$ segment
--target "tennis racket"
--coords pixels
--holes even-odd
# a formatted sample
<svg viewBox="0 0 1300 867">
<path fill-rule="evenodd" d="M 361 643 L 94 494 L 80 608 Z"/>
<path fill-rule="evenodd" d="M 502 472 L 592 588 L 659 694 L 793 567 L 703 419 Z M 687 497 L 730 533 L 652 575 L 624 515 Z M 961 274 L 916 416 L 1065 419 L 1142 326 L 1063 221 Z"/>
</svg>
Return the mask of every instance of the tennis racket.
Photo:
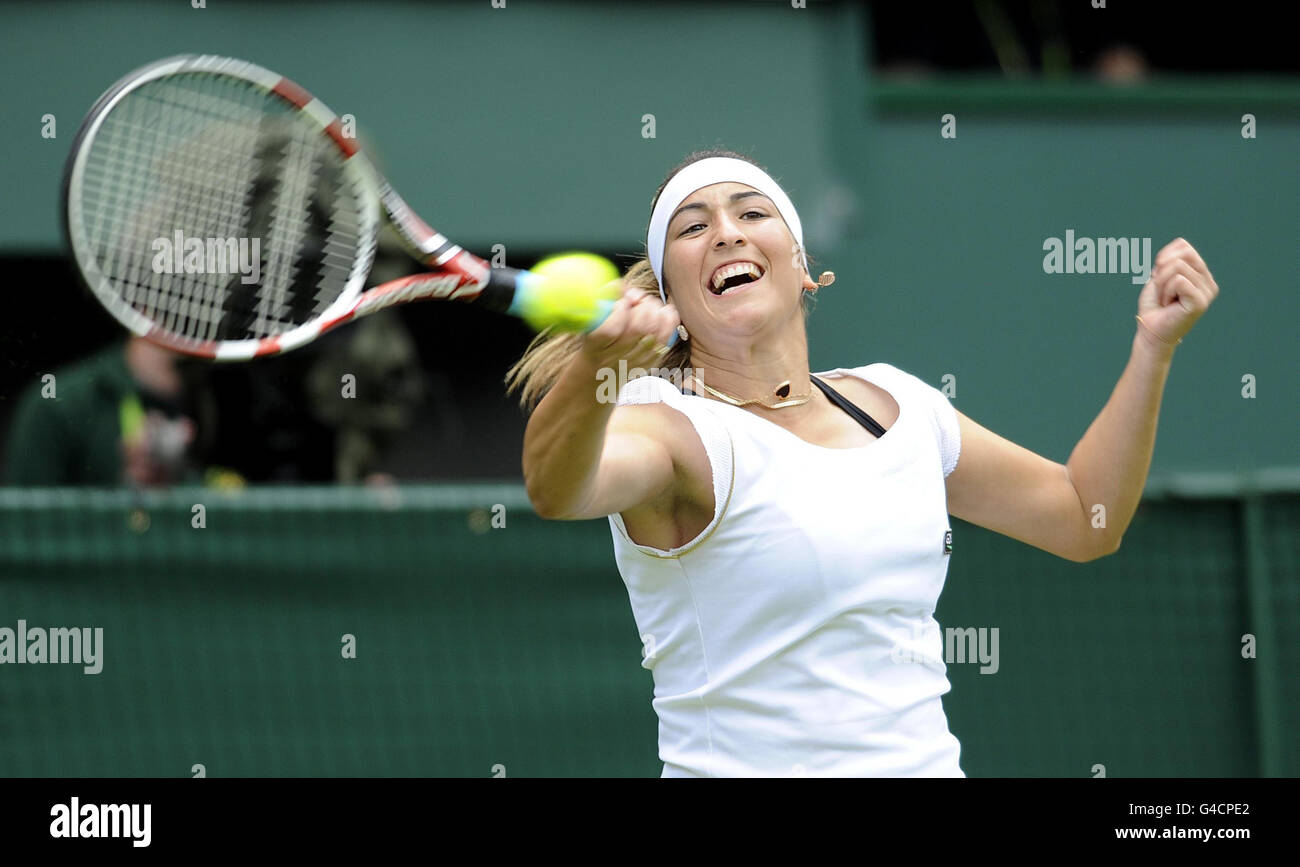
<svg viewBox="0 0 1300 867">
<path fill-rule="evenodd" d="M 344 131 L 339 118 L 295 82 L 253 64 L 225 57 L 185 55 L 159 60 L 125 76 L 101 96 L 79 128 L 66 166 L 63 186 L 64 224 L 76 263 L 91 292 L 119 322 L 133 332 L 179 352 L 221 360 L 241 360 L 293 350 L 343 323 L 393 305 L 423 299 L 452 299 L 523 318 L 536 329 L 594 330 L 612 309 L 617 285 L 594 286 L 591 280 L 549 278 L 512 268 L 495 268 L 434 230 L 411 210 Z M 382 218 L 391 225 L 415 257 L 431 270 L 365 290 Z"/>
</svg>

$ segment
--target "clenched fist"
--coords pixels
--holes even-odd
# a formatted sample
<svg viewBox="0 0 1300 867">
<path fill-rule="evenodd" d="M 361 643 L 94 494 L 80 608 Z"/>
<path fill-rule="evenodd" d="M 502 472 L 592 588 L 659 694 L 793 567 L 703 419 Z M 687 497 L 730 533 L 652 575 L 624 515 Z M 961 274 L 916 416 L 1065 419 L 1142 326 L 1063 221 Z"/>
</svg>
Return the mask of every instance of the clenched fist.
<svg viewBox="0 0 1300 867">
<path fill-rule="evenodd" d="M 680 322 L 676 309 L 671 305 L 666 305 L 655 295 L 623 284 L 623 293 L 606 319 L 599 327 L 584 336 L 581 352 L 596 368 L 616 368 L 620 360 L 625 361 L 628 368 L 652 366 L 662 358 L 671 337 Z"/>
<path fill-rule="evenodd" d="M 1219 288 L 1207 266 L 1193 247 L 1184 238 L 1177 238 L 1160 250 L 1155 259 L 1153 270 L 1138 299 L 1139 330 L 1145 330 L 1148 338 L 1154 338 L 1168 346 L 1176 345 L 1206 311 L 1219 292 Z"/>
</svg>

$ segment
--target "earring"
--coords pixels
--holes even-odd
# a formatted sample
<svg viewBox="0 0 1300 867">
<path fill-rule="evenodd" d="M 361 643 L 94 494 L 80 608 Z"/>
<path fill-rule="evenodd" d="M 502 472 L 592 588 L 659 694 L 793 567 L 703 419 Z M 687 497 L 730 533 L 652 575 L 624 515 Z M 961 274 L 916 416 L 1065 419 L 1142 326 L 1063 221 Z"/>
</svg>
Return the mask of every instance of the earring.
<svg viewBox="0 0 1300 867">
<path fill-rule="evenodd" d="M 689 340 L 689 335 L 684 325 L 679 324 L 676 329 L 679 337 L 683 342 Z"/>
<path fill-rule="evenodd" d="M 816 282 L 822 287 L 830 286 L 835 280 L 835 276 L 833 272 L 829 271 L 823 271 Z"/>
</svg>

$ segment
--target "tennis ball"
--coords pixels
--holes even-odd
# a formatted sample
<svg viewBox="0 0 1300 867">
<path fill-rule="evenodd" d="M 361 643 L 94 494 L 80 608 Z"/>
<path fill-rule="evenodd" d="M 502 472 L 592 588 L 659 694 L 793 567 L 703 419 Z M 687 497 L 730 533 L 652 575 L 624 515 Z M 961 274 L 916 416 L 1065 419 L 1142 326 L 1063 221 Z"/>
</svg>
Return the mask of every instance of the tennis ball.
<svg viewBox="0 0 1300 867">
<path fill-rule="evenodd" d="M 611 261 L 599 255 L 583 252 L 574 252 L 549 256 L 540 261 L 530 271 L 540 276 L 592 287 L 598 289 L 619 277 L 618 269 Z"/>
<path fill-rule="evenodd" d="M 586 330 L 601 320 L 621 294 L 621 285 L 615 282 L 620 276 L 617 267 L 606 258 L 587 252 L 573 252 L 549 256 L 538 263 L 530 270 L 535 279 L 523 304 L 522 317 L 538 331 L 550 326 L 569 331 Z"/>
</svg>

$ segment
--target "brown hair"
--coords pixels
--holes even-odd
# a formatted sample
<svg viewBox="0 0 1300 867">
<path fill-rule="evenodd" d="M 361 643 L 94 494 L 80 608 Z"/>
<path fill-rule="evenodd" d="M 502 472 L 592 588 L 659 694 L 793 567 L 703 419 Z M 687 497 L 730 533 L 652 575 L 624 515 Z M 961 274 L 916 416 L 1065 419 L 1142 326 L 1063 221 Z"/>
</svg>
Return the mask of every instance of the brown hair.
<svg viewBox="0 0 1300 867">
<path fill-rule="evenodd" d="M 521 357 L 506 374 L 507 396 L 519 390 L 521 407 L 526 413 L 534 410 L 580 349 L 585 335 L 558 331 L 548 328 L 534 338 Z M 741 159 L 763 169 L 756 160 L 742 153 L 722 148 L 694 151 L 669 172 L 657 189 L 651 205 L 651 213 L 668 182 L 682 169 L 702 159 L 720 157 Z M 649 260 L 642 255 L 622 279 L 627 286 L 659 297 L 659 285 Z M 659 363 L 659 371 L 673 373 L 673 381 L 680 382 L 690 364 L 691 342 L 679 339 Z M 802 309 L 805 317 L 811 312 L 814 300 L 811 293 L 804 292 Z M 810 264 L 816 260 L 804 250 Z"/>
</svg>

